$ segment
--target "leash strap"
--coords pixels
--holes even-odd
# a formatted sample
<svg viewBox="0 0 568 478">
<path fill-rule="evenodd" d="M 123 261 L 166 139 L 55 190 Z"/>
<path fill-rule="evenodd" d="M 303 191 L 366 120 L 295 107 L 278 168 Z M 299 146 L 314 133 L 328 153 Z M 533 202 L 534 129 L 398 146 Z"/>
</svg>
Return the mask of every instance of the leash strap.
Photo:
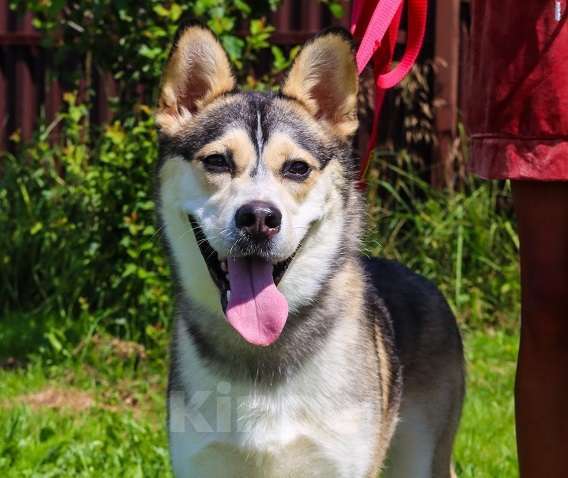
<svg viewBox="0 0 568 478">
<path fill-rule="evenodd" d="M 363 184 L 372 152 L 377 140 L 381 110 L 386 90 L 396 85 L 406 76 L 413 66 L 421 49 L 425 33 L 427 13 L 427 0 L 408 0 L 407 4 L 408 14 L 407 43 L 404 54 L 395 68 L 391 69 L 404 4 L 404 0 L 353 0 L 351 32 L 356 39 L 360 39 L 359 47 L 356 53 L 356 62 L 359 75 L 372 59 L 375 88 L 375 99 L 373 121 L 366 154 L 362 161 L 360 171 L 360 183 Z"/>
</svg>

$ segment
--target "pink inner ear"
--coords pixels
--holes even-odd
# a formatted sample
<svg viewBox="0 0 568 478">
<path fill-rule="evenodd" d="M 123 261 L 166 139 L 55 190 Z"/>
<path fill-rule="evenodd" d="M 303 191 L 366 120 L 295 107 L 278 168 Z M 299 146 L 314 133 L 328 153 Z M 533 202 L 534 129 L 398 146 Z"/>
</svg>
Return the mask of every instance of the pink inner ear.
<svg viewBox="0 0 568 478">
<path fill-rule="evenodd" d="M 206 73 L 200 68 L 195 68 L 193 71 L 189 72 L 189 76 L 186 80 L 186 82 L 182 90 L 183 92 L 180 96 L 179 103 L 191 113 L 195 113 L 199 108 L 199 102 L 207 97 L 208 92 L 212 89 L 212 86 L 205 77 Z"/>
<path fill-rule="evenodd" d="M 322 81 L 312 88 L 311 93 L 312 98 L 317 102 L 318 110 L 315 116 L 318 119 L 324 118 L 333 119 L 340 102 L 338 99 L 333 97 L 333 95 L 323 81 Z"/>
</svg>

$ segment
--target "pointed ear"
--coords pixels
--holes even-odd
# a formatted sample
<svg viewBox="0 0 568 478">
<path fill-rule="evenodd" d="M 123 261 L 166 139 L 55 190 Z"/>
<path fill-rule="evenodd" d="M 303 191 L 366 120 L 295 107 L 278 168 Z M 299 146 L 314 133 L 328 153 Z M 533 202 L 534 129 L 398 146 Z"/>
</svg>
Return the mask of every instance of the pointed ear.
<svg viewBox="0 0 568 478">
<path fill-rule="evenodd" d="M 339 31 L 330 31 L 318 36 L 303 47 L 295 61 L 283 86 L 282 91 L 285 95 L 295 98 L 302 103 L 312 115 L 329 123 L 336 135 L 343 138 L 347 138 L 354 134 L 358 126 L 357 107 L 358 77 L 355 64 L 352 46 L 345 32 Z"/>
<path fill-rule="evenodd" d="M 228 58 L 220 44 L 210 31 L 201 27 L 193 26 L 183 30 L 173 48 L 162 76 L 158 109 L 156 115 L 157 126 L 167 133 L 172 134 L 193 115 L 218 96 L 234 89 L 235 83 Z"/>
</svg>

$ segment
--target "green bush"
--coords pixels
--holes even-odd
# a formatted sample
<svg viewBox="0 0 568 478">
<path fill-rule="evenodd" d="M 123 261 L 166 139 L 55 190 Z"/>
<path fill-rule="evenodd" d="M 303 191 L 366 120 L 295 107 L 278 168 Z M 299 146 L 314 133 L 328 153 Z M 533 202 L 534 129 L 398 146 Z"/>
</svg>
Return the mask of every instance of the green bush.
<svg viewBox="0 0 568 478">
<path fill-rule="evenodd" d="M 167 269 L 161 248 L 159 235 L 154 226 L 152 174 L 156 157 L 156 133 L 149 109 L 143 108 L 127 122 L 110 124 L 103 129 L 97 142 L 91 147 L 84 143 L 82 121 L 87 113 L 85 105 L 76 104 L 74 95 L 66 94 L 67 107 L 61 118 L 64 139 L 60 145 L 51 145 L 48 141 L 46 128 L 40 128 L 36 141 L 24 147 L 19 155 L 6 155 L 3 159 L 4 173 L 0 181 L 0 249 L 2 269 L 0 286 L 4 293 L 4 310 L 33 310 L 39 307 L 55 312 L 60 316 L 76 316 L 82 312 L 104 312 L 115 320 L 128 318 L 129 326 L 135 328 L 151 321 L 165 320 L 169 313 Z"/>
<path fill-rule="evenodd" d="M 266 21 L 266 15 L 275 8 L 280 0 L 191 0 L 184 2 L 156 0 L 69 0 L 19 0 L 12 2 L 12 6 L 19 11 L 30 11 L 34 13 L 34 26 L 42 32 L 42 44 L 54 54 L 51 67 L 59 79 L 72 88 L 81 79 L 85 80 L 88 90 L 94 71 L 108 72 L 117 80 L 118 96 L 121 102 L 118 113 L 126 113 L 129 106 L 138 99 L 140 84 L 146 90 L 154 93 L 173 38 L 180 22 L 197 22 L 209 26 L 219 37 L 228 54 L 240 79 L 244 80 L 248 76 L 255 77 L 253 66 L 262 50 L 270 51 L 269 37 L 273 29 Z M 285 57 L 280 49 L 273 51 L 283 63 Z M 243 25 L 247 34 L 243 36 Z M 78 68 L 78 60 L 83 64 Z"/>
</svg>

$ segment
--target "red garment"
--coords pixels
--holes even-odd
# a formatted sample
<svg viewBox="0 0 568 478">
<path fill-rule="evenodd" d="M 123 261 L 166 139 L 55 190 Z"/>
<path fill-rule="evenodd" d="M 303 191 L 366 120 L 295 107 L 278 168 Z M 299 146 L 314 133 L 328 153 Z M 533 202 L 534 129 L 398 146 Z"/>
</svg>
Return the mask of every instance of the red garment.
<svg viewBox="0 0 568 478">
<path fill-rule="evenodd" d="M 487 179 L 505 179 L 568 180 L 568 30 L 566 0 L 561 0 L 559 6 L 555 0 L 473 0 L 473 13 L 469 84 L 466 96 L 469 106 L 467 114 L 468 124 L 472 139 L 472 158 L 469 167 L 476 174 Z"/>
</svg>

